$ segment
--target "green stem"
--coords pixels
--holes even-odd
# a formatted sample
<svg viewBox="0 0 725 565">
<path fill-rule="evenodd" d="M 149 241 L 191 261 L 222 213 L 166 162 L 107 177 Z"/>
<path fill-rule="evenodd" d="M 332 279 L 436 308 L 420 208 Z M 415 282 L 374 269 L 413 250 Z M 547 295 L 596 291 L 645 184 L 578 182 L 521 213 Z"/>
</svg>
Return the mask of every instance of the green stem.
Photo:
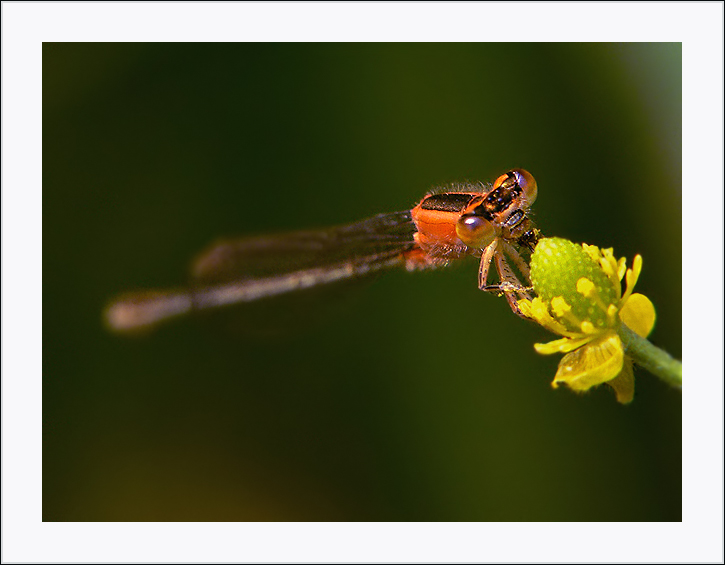
<svg viewBox="0 0 725 565">
<path fill-rule="evenodd" d="M 668 384 L 681 390 L 682 384 L 682 363 L 652 344 L 646 339 L 640 336 L 622 323 L 618 333 L 625 347 L 627 355 L 636 363 Z"/>
</svg>

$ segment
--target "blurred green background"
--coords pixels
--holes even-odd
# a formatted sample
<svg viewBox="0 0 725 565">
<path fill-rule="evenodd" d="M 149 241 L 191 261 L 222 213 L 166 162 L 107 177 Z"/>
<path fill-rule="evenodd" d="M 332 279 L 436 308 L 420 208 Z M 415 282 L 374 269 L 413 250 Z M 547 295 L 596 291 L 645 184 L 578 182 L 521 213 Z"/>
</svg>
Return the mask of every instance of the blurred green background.
<svg viewBox="0 0 725 565">
<path fill-rule="evenodd" d="M 652 298 L 659 315 L 651 340 L 677 357 L 681 351 L 681 44 L 60 44 L 43 45 L 43 520 L 48 521 L 681 521 L 681 396 L 644 371 L 637 371 L 634 403 L 620 406 L 606 386 L 582 396 L 550 387 L 560 356 L 537 356 L 532 344 L 555 337 L 511 314 L 504 300 L 476 290 L 477 261 L 429 273 L 390 272 L 368 284 L 346 286 L 291 299 L 273 299 L 223 314 L 188 319 L 135 338 L 108 334 L 100 321 L 103 305 L 118 292 L 183 284 L 190 259 L 218 237 L 321 227 L 409 208 L 435 185 L 463 179 L 490 181 L 513 166 L 529 169 L 540 184 L 534 217 L 544 233 L 615 249 L 616 256 L 644 255 L 644 270 L 636 289 Z"/>
</svg>

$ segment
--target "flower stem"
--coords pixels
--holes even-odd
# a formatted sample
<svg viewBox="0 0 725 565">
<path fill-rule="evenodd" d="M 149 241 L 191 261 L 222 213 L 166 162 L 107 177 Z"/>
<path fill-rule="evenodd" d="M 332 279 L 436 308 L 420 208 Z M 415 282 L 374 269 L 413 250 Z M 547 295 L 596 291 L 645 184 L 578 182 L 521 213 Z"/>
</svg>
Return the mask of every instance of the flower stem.
<svg viewBox="0 0 725 565">
<path fill-rule="evenodd" d="M 682 390 L 682 364 L 663 350 L 655 346 L 646 339 L 640 336 L 622 323 L 619 329 L 618 334 L 624 345 L 628 356 L 636 363 L 671 386 Z"/>
</svg>

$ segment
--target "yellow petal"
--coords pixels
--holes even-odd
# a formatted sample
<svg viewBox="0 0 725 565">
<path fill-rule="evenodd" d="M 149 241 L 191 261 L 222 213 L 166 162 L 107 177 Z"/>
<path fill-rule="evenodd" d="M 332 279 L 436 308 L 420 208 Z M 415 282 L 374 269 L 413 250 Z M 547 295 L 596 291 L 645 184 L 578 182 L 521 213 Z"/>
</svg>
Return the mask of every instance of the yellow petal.
<svg viewBox="0 0 725 565">
<path fill-rule="evenodd" d="M 613 254 L 613 248 L 602 249 L 602 256 L 599 262 L 602 269 L 608 277 L 615 288 L 620 288 L 620 279 L 618 276 L 618 263 Z"/>
<path fill-rule="evenodd" d="M 617 273 L 618 279 L 620 282 L 623 278 L 626 272 L 626 258 L 620 258 L 620 259 L 617 265 Z"/>
<path fill-rule="evenodd" d="M 613 379 L 609 380 L 606 384 L 610 386 L 614 389 L 618 402 L 625 404 L 631 402 L 634 396 L 634 379 L 632 363 L 631 359 L 625 355 L 621 372 Z"/>
<path fill-rule="evenodd" d="M 655 310 L 651 301 L 644 295 L 636 293 L 629 297 L 619 313 L 621 319 L 629 328 L 642 337 L 647 337 L 652 330 L 655 322 L 656 316 Z"/>
<path fill-rule="evenodd" d="M 584 336 L 586 337 L 574 338 L 564 338 L 546 343 L 538 343 L 534 344 L 534 347 L 537 352 L 543 354 L 567 353 L 583 346 L 590 342 L 592 340 L 592 336 Z"/>
<path fill-rule="evenodd" d="M 615 332 L 608 332 L 598 338 L 593 340 L 588 344 L 564 356 L 561 361 L 552 386 L 556 387 L 560 384 L 565 384 L 572 389 L 578 391 L 585 391 L 592 387 L 610 380 L 617 376 L 622 369 L 624 355 L 621 341 Z"/>
<path fill-rule="evenodd" d="M 561 323 L 557 321 L 549 314 L 547 305 L 540 297 L 536 297 L 531 301 L 530 305 L 526 306 L 524 312 L 527 316 L 533 319 L 548 330 L 563 336 L 570 336 L 577 335 L 565 329 L 565 327 Z"/>
<path fill-rule="evenodd" d="M 635 286 L 641 272 L 643 261 L 641 255 L 636 255 L 633 262 L 633 268 L 626 271 L 626 289 L 625 293 L 622 297 L 622 302 L 627 301 Z"/>
<path fill-rule="evenodd" d="M 532 317 L 531 312 L 531 300 L 523 298 L 516 300 L 517 305 L 519 309 L 523 315 L 530 318 Z"/>
</svg>

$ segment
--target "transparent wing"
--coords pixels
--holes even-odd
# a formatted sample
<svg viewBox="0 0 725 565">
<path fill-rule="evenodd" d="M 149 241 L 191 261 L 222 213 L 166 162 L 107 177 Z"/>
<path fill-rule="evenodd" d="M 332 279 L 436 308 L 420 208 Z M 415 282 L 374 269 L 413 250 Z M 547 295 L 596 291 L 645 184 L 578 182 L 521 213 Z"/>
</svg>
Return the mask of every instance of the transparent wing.
<svg viewBox="0 0 725 565">
<path fill-rule="evenodd" d="M 277 276 L 301 271 L 334 268 L 352 264 L 360 265 L 374 263 L 402 253 L 414 247 L 413 236 L 416 230 L 408 211 L 381 215 L 354 223 L 322 230 L 293 232 L 284 234 L 218 242 L 199 256 L 192 268 L 192 276 L 197 282 L 210 283 L 251 280 Z"/>
<path fill-rule="evenodd" d="M 316 231 L 294 232 L 286 234 L 219 242 L 201 255 L 192 266 L 193 283 L 186 288 L 139 292 L 119 297 L 106 309 L 106 321 L 113 330 L 124 331 L 150 327 L 164 320 L 200 310 L 256 300 L 267 297 L 350 279 L 397 267 L 405 263 L 405 253 L 415 248 L 413 236 L 416 231 L 409 211 L 380 215 L 352 224 Z"/>
</svg>

